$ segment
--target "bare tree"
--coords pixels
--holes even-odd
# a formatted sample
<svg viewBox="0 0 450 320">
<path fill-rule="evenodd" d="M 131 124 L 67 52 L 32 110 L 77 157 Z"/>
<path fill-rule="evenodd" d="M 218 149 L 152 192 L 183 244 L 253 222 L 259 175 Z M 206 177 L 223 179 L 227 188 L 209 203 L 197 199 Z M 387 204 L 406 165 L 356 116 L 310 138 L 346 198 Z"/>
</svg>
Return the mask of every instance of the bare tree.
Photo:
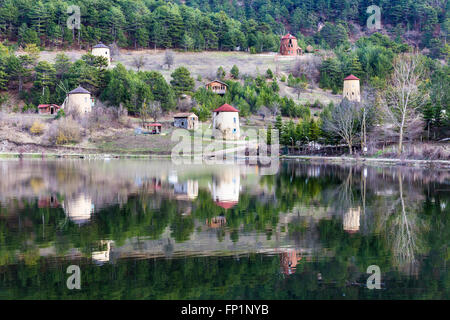
<svg viewBox="0 0 450 320">
<path fill-rule="evenodd" d="M 261 106 L 259 110 L 258 109 L 258 114 L 263 118 L 261 119 L 265 120 L 265 118 L 271 114 L 271 110 L 270 110 L 265 106 Z"/>
<path fill-rule="evenodd" d="M 272 115 L 274 116 L 274 117 L 278 115 L 280 111 L 280 103 L 276 101 L 274 101 L 271 106 Z"/>
<path fill-rule="evenodd" d="M 417 109 L 423 105 L 428 99 L 428 93 L 422 92 L 419 88 L 424 75 L 422 59 L 418 54 L 402 54 L 394 61 L 394 72 L 388 88 L 385 92 L 384 97 L 384 109 L 387 119 L 399 133 L 398 146 L 398 154 L 402 154 L 403 144 L 403 140 L 406 132 L 412 127 L 412 123 L 416 123 L 420 119 L 420 115 Z"/>
<path fill-rule="evenodd" d="M 343 139 L 349 148 L 349 152 L 352 156 L 353 152 L 353 143 L 357 135 L 359 106 L 357 102 L 352 102 L 345 98 L 342 102 L 332 110 L 331 117 L 324 120 L 324 130 L 332 135 L 336 135 Z"/>
<path fill-rule="evenodd" d="M 160 117 L 162 113 L 161 104 L 159 101 L 150 101 L 149 103 L 149 107 L 150 115 L 153 119 L 154 122 L 157 122 L 158 118 Z"/>
<path fill-rule="evenodd" d="M 369 86 L 365 86 L 365 90 L 363 91 L 362 96 L 360 107 L 360 116 L 361 130 L 360 134 L 361 142 L 361 150 L 363 154 L 366 154 L 367 142 L 367 132 L 369 124 L 372 123 L 375 106 L 375 89 Z"/>
<path fill-rule="evenodd" d="M 172 51 L 168 50 L 165 51 L 164 63 L 166 66 L 167 64 L 170 70 L 171 67 L 174 63 L 174 53 Z"/>
<path fill-rule="evenodd" d="M 297 95 L 297 101 L 300 97 L 300 94 L 306 90 L 307 84 L 306 82 L 302 82 L 300 81 L 296 83 L 295 84 L 293 88 L 294 88 L 294 93 L 298 94 Z"/>
<path fill-rule="evenodd" d="M 144 101 L 141 106 L 139 110 L 139 115 L 141 119 L 142 123 L 143 127 L 146 121 L 147 123 L 148 118 L 150 118 L 150 108 L 149 104 L 145 101 Z"/>
<path fill-rule="evenodd" d="M 116 58 L 119 57 L 120 53 L 120 50 L 116 43 L 112 43 L 109 47 L 110 47 L 111 56 L 112 58 Z"/>
<path fill-rule="evenodd" d="M 157 122 L 157 120 L 160 116 L 162 114 L 161 103 L 158 101 L 149 101 L 151 102 L 144 101 L 141 107 L 139 112 L 141 120 L 142 120 L 143 124 L 148 120 L 146 119 L 152 118 L 154 122 Z"/>
<path fill-rule="evenodd" d="M 297 61 L 291 71 L 294 77 L 300 78 L 301 77 L 305 77 L 311 85 L 314 88 L 318 82 L 320 77 L 320 67 L 322 63 L 322 58 L 319 56 L 307 56 L 302 59 Z"/>
<path fill-rule="evenodd" d="M 138 56 L 133 58 L 133 65 L 137 68 L 137 72 L 138 71 L 147 64 L 147 59 L 142 55 Z"/>
</svg>

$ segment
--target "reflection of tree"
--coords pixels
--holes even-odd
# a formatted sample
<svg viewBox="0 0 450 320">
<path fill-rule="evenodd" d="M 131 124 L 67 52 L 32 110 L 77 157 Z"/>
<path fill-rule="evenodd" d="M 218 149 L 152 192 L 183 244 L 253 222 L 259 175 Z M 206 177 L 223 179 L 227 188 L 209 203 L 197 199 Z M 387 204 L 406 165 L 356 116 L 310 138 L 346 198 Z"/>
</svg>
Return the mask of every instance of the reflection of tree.
<svg viewBox="0 0 450 320">
<path fill-rule="evenodd" d="M 390 219 L 385 222 L 389 224 L 387 227 L 389 231 L 388 236 L 389 239 L 392 244 L 393 255 L 395 264 L 408 274 L 417 273 L 418 262 L 416 256 L 421 250 L 420 240 L 421 230 L 423 226 L 419 220 L 417 214 L 412 206 L 414 205 L 414 201 L 408 201 L 405 198 L 403 184 L 403 177 L 400 168 L 398 171 L 398 176 L 399 198 L 394 203 L 393 210 L 390 214 Z M 408 209 L 407 204 L 411 205 Z"/>
</svg>

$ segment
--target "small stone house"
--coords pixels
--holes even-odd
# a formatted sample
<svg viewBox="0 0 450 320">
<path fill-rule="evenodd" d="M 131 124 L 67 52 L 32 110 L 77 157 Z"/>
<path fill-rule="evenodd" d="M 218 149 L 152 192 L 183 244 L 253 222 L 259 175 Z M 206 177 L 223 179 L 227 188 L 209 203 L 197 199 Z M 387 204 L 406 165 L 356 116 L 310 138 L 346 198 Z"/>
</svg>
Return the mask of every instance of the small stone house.
<svg viewBox="0 0 450 320">
<path fill-rule="evenodd" d="M 38 105 L 38 113 L 41 114 L 51 114 L 49 115 L 57 114 L 57 113 L 61 107 L 55 104 L 42 104 Z"/>
<path fill-rule="evenodd" d="M 174 115 L 174 126 L 180 128 L 182 128 L 190 130 L 195 130 L 197 129 L 199 124 L 198 117 L 198 116 L 193 113 L 178 113 Z"/>
<path fill-rule="evenodd" d="M 212 133 L 214 137 L 225 140 L 236 140 L 240 138 L 239 110 L 238 110 L 230 105 L 225 104 L 218 108 L 213 111 L 213 120 Z"/>
<path fill-rule="evenodd" d="M 224 95 L 227 91 L 228 85 L 225 83 L 219 80 L 215 80 L 210 82 L 205 85 L 206 89 L 210 90 L 217 94 L 222 95 Z"/>
<path fill-rule="evenodd" d="M 97 56 L 105 57 L 107 59 L 108 65 L 109 66 L 111 61 L 110 52 L 110 48 L 102 43 L 100 41 L 100 43 L 94 46 L 91 51 L 92 55 Z"/>
</svg>

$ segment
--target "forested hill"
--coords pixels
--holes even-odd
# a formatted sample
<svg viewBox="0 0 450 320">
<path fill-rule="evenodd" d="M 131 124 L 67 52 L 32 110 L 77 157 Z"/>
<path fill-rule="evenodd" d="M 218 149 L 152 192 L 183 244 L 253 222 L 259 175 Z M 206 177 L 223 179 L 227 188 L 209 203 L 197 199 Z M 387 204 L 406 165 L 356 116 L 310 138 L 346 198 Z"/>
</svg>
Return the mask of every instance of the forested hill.
<svg viewBox="0 0 450 320">
<path fill-rule="evenodd" d="M 449 5 L 446 0 L 382 0 L 378 1 L 360 0 L 304 0 L 300 1 L 284 0 L 186 0 L 165 1 L 145 0 L 77 0 L 73 1 L 59 0 L 0 0 L 0 38 L 20 43 L 35 43 L 42 46 L 89 46 L 101 40 L 107 43 L 115 42 L 118 46 L 136 48 L 140 47 L 181 48 L 188 50 L 231 50 L 239 46 L 241 50 L 251 49 L 256 52 L 278 50 L 279 35 L 289 31 L 299 37 L 301 46 L 307 43 L 331 48 L 342 42 L 346 42 L 349 36 L 356 33 L 359 25 L 364 29 L 369 15 L 366 11 L 368 6 L 375 4 L 381 7 L 382 24 L 386 31 L 395 37 L 410 37 L 414 43 L 423 47 L 442 49 L 450 26 Z M 81 31 L 66 28 L 67 7 L 74 4 L 81 8 Z M 320 24 L 325 24 L 319 33 L 317 29 Z"/>
</svg>

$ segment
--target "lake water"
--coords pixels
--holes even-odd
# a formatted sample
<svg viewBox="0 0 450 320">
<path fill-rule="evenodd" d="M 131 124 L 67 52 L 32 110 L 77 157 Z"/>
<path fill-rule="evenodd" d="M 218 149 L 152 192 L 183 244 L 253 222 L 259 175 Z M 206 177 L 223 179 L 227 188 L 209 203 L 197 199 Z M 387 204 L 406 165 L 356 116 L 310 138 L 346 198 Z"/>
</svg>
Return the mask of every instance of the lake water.
<svg viewBox="0 0 450 320">
<path fill-rule="evenodd" d="M 168 160 L 11 160 L 0 160 L 0 299 L 431 299 L 450 299 L 450 276 L 447 264 L 449 259 L 450 203 L 450 172 L 436 169 L 342 165 L 315 165 L 297 161 L 282 161 L 276 175 L 265 174 L 264 168 L 249 165 L 175 166 Z M 81 289 L 69 290 L 66 285 L 69 265 L 79 266 L 81 274 Z M 368 267 L 374 265 L 380 268 L 380 289 L 367 288 Z"/>
</svg>

